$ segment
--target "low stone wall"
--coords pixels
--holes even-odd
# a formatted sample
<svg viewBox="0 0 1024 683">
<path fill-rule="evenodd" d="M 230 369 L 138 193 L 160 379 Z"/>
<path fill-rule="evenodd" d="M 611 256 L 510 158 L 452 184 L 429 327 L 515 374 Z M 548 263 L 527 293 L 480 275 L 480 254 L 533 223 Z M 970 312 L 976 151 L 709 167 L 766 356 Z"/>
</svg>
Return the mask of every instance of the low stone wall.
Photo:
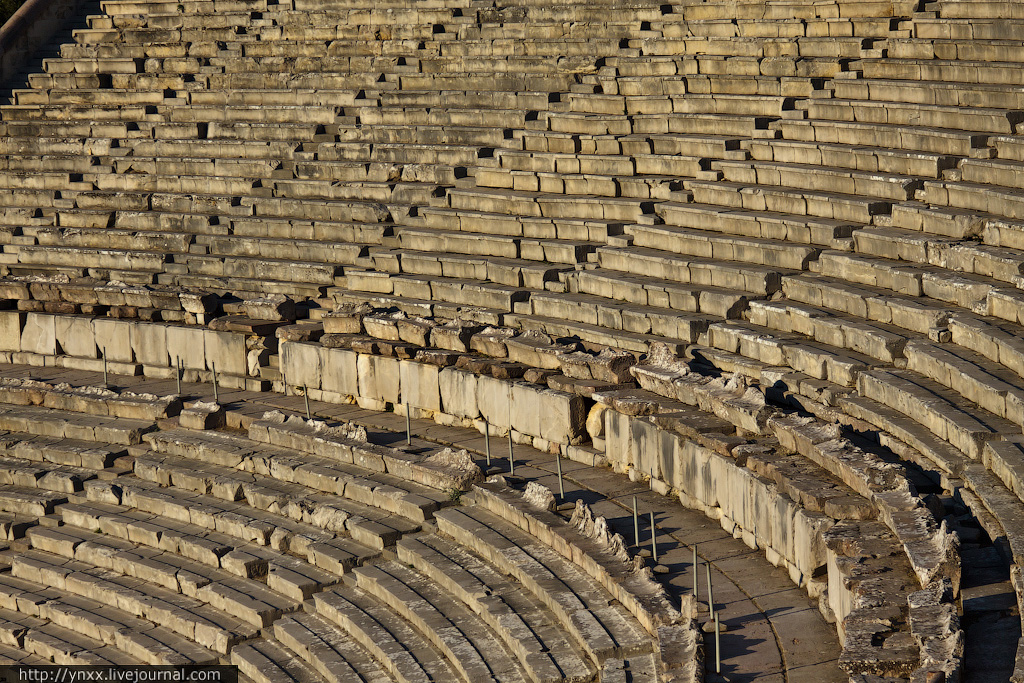
<svg viewBox="0 0 1024 683">
<path fill-rule="evenodd" d="M 781 491 L 778 484 L 745 467 L 745 454 L 741 445 L 738 453 L 722 454 L 697 444 L 685 437 L 660 428 L 653 420 L 642 416 L 629 416 L 609 409 L 605 413 L 607 456 L 612 462 L 650 474 L 653 466 L 656 481 L 674 490 L 685 506 L 702 511 L 713 519 L 718 519 L 725 530 L 742 539 L 749 546 L 763 548 L 772 564 L 786 568 L 793 582 L 806 589 L 813 598 L 820 597 L 827 587 L 827 580 L 821 570 L 827 563 L 827 550 L 823 534 L 835 524 L 835 519 L 824 514 L 805 509 Z"/>
<path fill-rule="evenodd" d="M 242 387 L 251 375 L 248 361 L 247 334 L 200 327 L 97 317 L 2 310 L 0 314 L 0 360 L 17 363 L 57 365 L 71 369 L 102 371 L 106 360 L 109 371 L 116 374 L 136 375 L 140 372 L 153 377 L 171 377 L 179 359 L 188 379 L 208 379 L 215 368 L 219 380 L 227 386 Z"/>
<path fill-rule="evenodd" d="M 416 416 L 429 417 L 443 423 L 482 427 L 483 420 L 502 435 L 510 430 L 531 439 L 541 450 L 549 450 L 554 446 L 578 445 L 589 439 L 585 427 L 587 405 L 582 397 L 531 383 L 504 380 L 451 366 L 443 367 L 419 361 L 356 352 L 350 349 L 325 347 L 314 343 L 282 342 L 281 347 L 281 370 L 289 386 L 305 387 L 311 398 L 334 402 L 354 400 L 363 408 L 382 411 L 390 405 L 400 412 L 407 405 Z"/>
</svg>

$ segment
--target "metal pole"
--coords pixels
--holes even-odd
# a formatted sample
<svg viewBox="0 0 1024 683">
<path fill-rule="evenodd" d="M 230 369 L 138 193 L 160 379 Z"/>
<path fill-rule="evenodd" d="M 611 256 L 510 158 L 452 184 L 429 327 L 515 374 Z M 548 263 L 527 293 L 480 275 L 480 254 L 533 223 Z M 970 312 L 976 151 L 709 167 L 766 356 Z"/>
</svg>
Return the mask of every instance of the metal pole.
<svg viewBox="0 0 1024 683">
<path fill-rule="evenodd" d="M 107 349 L 105 346 L 103 349 L 103 365 L 104 387 L 108 386 L 108 379 L 107 374 L 108 376 L 107 363 Z"/>
<path fill-rule="evenodd" d="M 656 536 L 656 531 L 654 515 L 653 511 L 650 511 L 651 534 L 652 556 L 653 561 L 657 564 L 658 558 Z"/>
<path fill-rule="evenodd" d="M 633 511 L 634 533 L 634 543 L 635 547 L 639 548 L 640 546 L 638 517 L 637 500 L 636 496 L 634 494 L 633 499 Z"/>
<path fill-rule="evenodd" d="M 489 437 L 489 423 L 487 419 L 484 419 L 485 425 L 485 441 L 486 463 L 489 468 L 491 464 L 491 455 Z"/>
<path fill-rule="evenodd" d="M 712 576 L 710 563 L 706 563 L 708 592 L 708 606 L 710 614 L 716 614 L 713 597 Z"/>
<path fill-rule="evenodd" d="M 307 385 L 303 386 L 304 393 L 304 397 L 306 417 L 307 421 L 311 419 L 311 416 L 309 404 L 308 389 Z"/>
<path fill-rule="evenodd" d="M 512 431 L 510 426 L 508 437 L 509 461 L 510 475 L 515 476 L 514 467 L 514 455 L 513 446 Z"/>
<path fill-rule="evenodd" d="M 556 461 L 556 466 L 558 479 L 559 489 L 559 496 L 560 501 L 564 500 L 564 488 L 562 472 L 561 459 L 560 453 L 555 453 Z"/>
<path fill-rule="evenodd" d="M 214 403 L 219 403 L 219 395 L 218 390 L 217 375 L 215 363 L 211 362 L 211 367 L 213 375 Z"/>
<path fill-rule="evenodd" d="M 693 595 L 695 603 L 699 603 L 699 570 L 697 548 L 696 543 L 693 547 L 693 559 L 692 563 L 693 575 Z"/>
<path fill-rule="evenodd" d="M 411 419 L 409 410 L 410 410 L 408 402 L 406 402 L 405 405 L 406 431 L 407 429 L 407 446 L 411 446 Z"/>
<path fill-rule="evenodd" d="M 715 613 L 714 617 L 715 623 L 715 641 L 716 663 L 716 673 L 720 675 L 721 671 L 720 637 L 720 618 L 718 613 Z"/>
</svg>

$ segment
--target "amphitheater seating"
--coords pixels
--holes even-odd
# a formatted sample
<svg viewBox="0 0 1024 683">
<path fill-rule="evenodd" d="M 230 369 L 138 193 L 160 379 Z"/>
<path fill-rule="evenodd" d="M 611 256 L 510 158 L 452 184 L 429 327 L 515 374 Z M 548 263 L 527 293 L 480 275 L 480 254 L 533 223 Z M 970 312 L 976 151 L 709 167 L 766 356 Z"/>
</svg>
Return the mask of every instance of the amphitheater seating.
<svg viewBox="0 0 1024 683">
<path fill-rule="evenodd" d="M 515 591 L 496 602 L 485 595 L 510 585 L 502 569 L 472 544 L 435 526 L 452 494 L 384 471 L 417 459 L 365 441 L 365 430 L 344 424 L 332 426 L 270 414 L 248 418 L 248 433 L 185 429 L 177 424 L 191 408 L 176 398 L 9 379 L 4 383 L 5 455 L 0 466 L 2 497 L 18 515 L 8 515 L 3 526 L 10 549 L 3 553 L 0 590 L 7 660 L 24 662 L 190 664 L 231 662 L 250 680 L 390 680 L 425 674 L 455 680 L 576 680 L 589 677 L 615 659 L 638 680 L 657 680 L 657 634 L 617 604 L 607 588 L 567 560 L 543 550 L 548 540 L 515 530 L 523 544 L 532 543 L 539 562 L 569 582 L 560 590 L 542 583 L 536 593 Z M 624 642 L 618 647 L 587 625 L 604 621 Z M 481 511 L 491 529 L 508 524 Z M 444 476 L 439 469 L 427 477 L 443 486 Z M 124 416 L 147 414 L 154 422 Z M 610 561 L 595 554 L 590 562 Z M 68 432 L 80 440 L 60 439 Z"/>
<path fill-rule="evenodd" d="M 570 4 L 525 0 L 499 7 L 459 0 L 423 3 L 106 0 L 68 44 L 13 89 L 0 110 L 0 281 L 6 325 L 61 315 L 61 331 L 3 344 L 1 360 L 174 379 L 176 360 L 203 338 L 204 358 L 186 358 L 186 380 L 220 378 L 223 387 L 331 391 L 283 372 L 289 333 L 319 349 L 342 348 L 509 379 L 616 409 L 714 412 L 725 439 L 777 438 L 745 391 L 673 377 L 673 396 L 637 392 L 633 376 L 600 379 L 558 357 L 610 348 L 650 357 L 663 343 L 697 373 L 743 378 L 775 404 L 834 423 L 931 476 L 937 492 L 964 504 L 1018 568 L 1023 359 L 1021 351 L 1024 157 L 1018 8 L 1001 2 L 598 2 Z M 516 604 L 483 604 L 466 585 L 499 585 L 501 538 L 470 555 L 476 508 L 454 509 L 427 469 L 415 481 L 395 474 L 397 456 L 350 448 L 326 455 L 272 438 L 267 424 L 231 434 L 172 425 L 180 406 L 160 414 L 93 413 L 50 390 L 48 403 L 4 397 L 0 410 L 0 536 L 30 553 L 12 563 L 6 619 L 26 632 L 6 644 L 45 659 L 198 657 L 195 621 L 139 627 L 131 644 L 109 628 L 73 638 L 75 618 L 21 607 L 17 594 L 47 595 L 41 571 L 82 589 L 101 566 L 77 556 L 98 531 L 118 536 L 118 552 L 178 556 L 176 573 L 259 584 L 288 598 L 245 628 L 210 611 L 213 633 L 201 646 L 233 661 L 253 680 L 335 678 L 553 678 L 556 670 L 594 674 L 616 657 L 639 678 L 650 652 L 594 642 L 579 656 L 581 633 L 544 632 L 549 609 L 569 616 L 558 595 L 531 595 Z M 829 465 L 796 448 L 784 458 L 747 456 L 740 465 L 787 488 L 804 508 L 838 519 L 834 546 L 858 534 L 891 548 L 907 540 L 869 491 L 831 479 Z M 397 310 L 436 330 L 451 321 L 542 333 L 564 348 L 534 354 L 466 336 L 448 347 L 386 321 Z M 246 307 L 275 294 L 298 303 L 289 317 L 202 331 L 251 333 L 222 355 L 221 337 L 185 335 Z M 103 588 L 66 590 L 62 598 L 108 604 L 126 577 L 103 574 Z M 890 674 L 908 677 L 915 650 L 905 629 L 891 641 Z M 335 307 L 375 306 L 374 317 L 349 317 L 348 337 L 331 327 Z M 472 633 L 414 632 L 408 622 L 473 621 Z M 832 560 L 841 574 L 872 550 L 851 541 Z M 461 648 L 502 654 L 501 664 L 473 660 L 453 656 Z M 613 448 L 596 430 L 575 434 L 600 450 Z M 137 323 L 101 335 L 92 319 Z M 405 607 L 417 588 L 437 611 Z M 149 615 L 122 610 L 111 622 L 133 624 Z M 848 645 L 849 667 L 875 641 Z M 399 405 L 398 396 L 379 392 L 374 408 Z M 468 576 L 436 569 L 454 556 Z M 167 343 L 135 343 L 149 333 Z M 527 626 L 505 628 L 512 613 Z"/>
</svg>

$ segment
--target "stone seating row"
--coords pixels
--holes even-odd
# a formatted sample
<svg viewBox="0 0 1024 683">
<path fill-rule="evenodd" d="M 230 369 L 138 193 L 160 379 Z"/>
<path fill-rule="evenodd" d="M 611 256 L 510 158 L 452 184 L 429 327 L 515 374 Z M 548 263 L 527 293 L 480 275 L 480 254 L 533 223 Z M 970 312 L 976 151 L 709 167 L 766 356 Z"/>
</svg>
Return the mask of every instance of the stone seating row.
<svg viewBox="0 0 1024 683">
<path fill-rule="evenodd" d="M 1011 85 L 1021 85 L 1020 76 L 1015 74 L 1012 61 L 977 59 L 977 55 L 965 55 L 965 58 L 951 59 L 888 59 L 884 60 L 864 59 L 860 64 L 865 78 L 892 78 L 922 81 L 933 81 L 984 83 Z M 998 46 L 990 44 L 987 58 L 1004 56 L 998 50 Z M 980 46 L 976 50 L 986 49 Z"/>
<path fill-rule="evenodd" d="M 137 548 L 133 543 L 110 539 L 101 534 L 62 526 L 56 529 L 34 529 L 28 536 L 32 549 L 25 551 L 21 558 L 29 565 L 36 565 L 37 571 L 65 560 L 74 560 L 152 585 L 199 600 L 258 628 L 266 627 L 283 613 L 294 610 L 297 605 L 294 601 L 257 581 L 214 569 L 164 551 L 149 551 Z M 30 575 L 28 568 L 21 569 L 17 560 L 12 565 L 12 575 L 25 577 Z"/>
<path fill-rule="evenodd" d="M 947 16 L 941 18 L 915 17 L 909 28 L 912 32 L 913 37 L 925 39 L 957 39 L 1000 40 L 1013 39 L 1018 35 L 1017 30 L 1020 24 L 1020 19 L 1002 16 L 997 20 L 991 17 L 984 17 L 979 15 L 968 18 Z"/>
<path fill-rule="evenodd" d="M 171 431 L 165 438 L 154 438 L 152 445 L 161 455 L 147 455 L 136 450 L 136 471 L 139 476 L 158 483 L 181 480 L 180 486 L 234 500 L 251 489 L 253 497 L 272 480 L 296 483 L 295 496 L 304 486 L 345 499 L 349 514 L 378 519 L 382 531 L 390 524 L 380 514 L 365 507 L 375 508 L 416 521 L 423 521 L 439 508 L 446 497 L 417 485 L 380 472 L 380 468 L 367 469 L 373 464 L 374 453 L 342 443 L 335 446 L 336 458 L 310 455 L 299 460 L 286 450 L 260 448 L 251 443 L 225 443 L 221 440 L 199 438 Z M 219 464 L 206 476 L 188 475 L 189 459 L 199 456 Z M 408 526 L 397 519 L 393 523 L 405 532 Z M 255 473 L 256 477 L 237 474 L 234 470 Z M 338 461 L 347 454 L 349 459 Z"/>
<path fill-rule="evenodd" d="M 989 134 L 941 127 L 929 127 L 889 123 L 878 120 L 872 121 L 838 120 L 830 117 L 826 119 L 781 119 L 768 125 L 770 129 L 780 131 L 785 140 L 814 142 L 885 148 L 910 152 L 923 152 L 949 156 L 970 156 L 972 150 L 984 146 Z"/>
<path fill-rule="evenodd" d="M 962 107 L 872 100 L 868 101 L 848 99 L 831 98 L 809 100 L 807 111 L 809 117 L 819 119 L 904 126 L 908 125 L 933 128 L 950 128 L 960 131 L 977 131 L 982 133 L 1013 134 L 1018 123 L 1024 120 L 1020 112 L 990 107 Z"/>
<path fill-rule="evenodd" d="M 339 539 L 332 542 L 334 564 L 322 561 L 318 566 L 303 558 L 288 554 L 286 547 L 260 544 L 246 537 L 210 530 L 202 526 L 119 505 L 88 501 L 81 503 L 68 503 L 57 507 L 57 513 L 62 517 L 63 530 L 86 530 L 101 533 L 104 538 L 119 539 L 141 547 L 173 553 L 189 560 L 242 578 L 265 581 L 271 589 L 298 601 L 306 599 L 320 586 L 336 583 L 340 576 L 358 563 L 373 557 L 376 551 L 353 541 L 346 543 Z M 48 530 L 38 528 L 40 533 Z"/>
<path fill-rule="evenodd" d="M 397 545 L 400 560 L 412 566 L 478 613 L 483 620 L 502 637 L 520 661 L 525 663 L 535 680 L 566 678 L 589 675 L 591 667 L 576 651 L 571 640 L 555 628 L 545 607 L 536 597 L 522 591 L 498 571 L 463 548 L 435 534 L 404 537 Z M 501 596 L 498 600 L 481 600 L 480 595 Z M 502 627 L 502 623 L 513 623 L 515 627 Z"/>
<path fill-rule="evenodd" d="M 155 585 L 141 585 L 139 581 L 75 560 L 69 560 L 37 551 L 28 551 L 20 556 L 13 558 L 11 578 L 25 583 L 10 585 L 11 579 L 6 580 L 4 587 L 8 604 L 18 601 L 19 593 L 31 592 L 32 586 L 46 586 L 63 593 L 90 599 L 108 606 L 123 609 L 131 615 L 157 623 L 209 650 L 226 655 L 234 645 L 257 634 L 259 628 L 200 601 Z"/>
<path fill-rule="evenodd" d="M 98 634 L 94 623 L 100 620 L 93 617 L 94 624 L 77 624 L 85 619 L 75 619 L 75 611 L 82 613 L 83 608 L 104 609 L 89 600 L 72 598 L 66 601 L 58 601 L 56 591 L 51 591 L 52 603 L 36 606 L 36 612 L 46 614 L 43 618 L 4 608 L 1 616 L 5 638 L 3 654 L 8 663 L 122 665 L 177 663 L 192 663 L 191 659 L 175 656 L 179 653 L 165 644 L 182 640 L 177 635 L 126 615 L 115 622 L 105 615 L 106 624 L 116 623 L 137 626 L 139 635 L 123 637 L 120 648 L 88 633 Z M 71 623 L 72 627 L 60 626 L 60 622 Z M 199 662 L 211 662 L 201 657 Z"/>
<path fill-rule="evenodd" d="M 987 107 L 996 109 L 1019 110 L 1022 102 L 1018 87 L 992 84 L 959 83 L 955 84 L 944 81 L 930 81 L 925 88 L 919 82 L 896 79 L 871 78 L 873 79 L 837 80 L 831 83 L 832 92 L 837 97 L 849 100 L 875 100 L 899 102 L 918 102 L 929 105 L 972 107 Z"/>
</svg>

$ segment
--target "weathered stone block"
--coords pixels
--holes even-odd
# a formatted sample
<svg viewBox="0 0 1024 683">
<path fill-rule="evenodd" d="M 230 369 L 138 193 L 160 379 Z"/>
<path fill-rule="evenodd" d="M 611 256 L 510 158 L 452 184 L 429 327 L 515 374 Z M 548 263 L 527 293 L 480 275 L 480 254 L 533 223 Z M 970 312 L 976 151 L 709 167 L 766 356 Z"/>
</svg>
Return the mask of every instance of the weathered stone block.
<svg viewBox="0 0 1024 683">
<path fill-rule="evenodd" d="M 477 396 L 477 376 L 472 373 L 452 367 L 447 367 L 440 371 L 438 377 L 441 404 L 443 412 L 460 418 L 476 419 L 480 414 Z"/>
<path fill-rule="evenodd" d="M 21 335 L 21 351 L 46 355 L 55 355 L 56 351 L 55 316 L 39 313 L 27 313 Z"/>
<path fill-rule="evenodd" d="M 95 343 L 104 357 L 113 362 L 130 363 L 134 361 L 134 356 L 132 351 L 130 330 L 133 323 L 123 320 L 98 318 L 93 320 L 93 326 L 95 333 Z"/>
<path fill-rule="evenodd" d="M 399 365 L 401 401 L 413 407 L 436 412 L 441 410 L 441 396 L 439 384 L 439 370 L 437 366 L 402 360 Z"/>
<path fill-rule="evenodd" d="M 320 389 L 322 373 L 322 347 L 316 344 L 300 343 L 282 343 L 280 347 L 280 367 L 288 386 L 303 386 L 309 389 Z"/>
<path fill-rule="evenodd" d="M 167 337 L 167 326 L 158 324 L 136 324 L 131 327 L 131 341 L 133 352 L 137 361 L 145 365 L 158 366 L 165 366 L 172 365 L 168 352 Z"/>
<path fill-rule="evenodd" d="M 191 327 L 177 326 L 168 326 L 166 330 L 166 340 L 168 353 L 172 364 L 176 364 L 179 358 L 184 369 L 197 370 L 206 370 L 205 338 L 204 329 Z"/>
<path fill-rule="evenodd" d="M 511 386 L 508 382 L 487 376 L 478 376 L 477 381 L 477 403 L 480 413 L 492 425 L 501 429 L 507 429 L 511 426 L 512 410 L 511 403 L 512 399 Z"/>
<path fill-rule="evenodd" d="M 25 322 L 26 314 L 22 312 L 13 310 L 4 310 L 0 312 L 0 352 L 20 352 L 22 349 L 21 341 L 22 335 L 22 328 Z"/>
<path fill-rule="evenodd" d="M 244 335 L 232 332 L 205 330 L 205 344 L 208 368 L 212 369 L 214 363 L 218 372 L 229 375 L 245 376 L 247 372 L 247 359 L 246 340 Z"/>
<path fill-rule="evenodd" d="M 72 316 L 55 316 L 55 334 L 57 343 L 60 349 L 64 354 L 84 358 L 97 358 L 97 347 L 91 318 Z"/>
<path fill-rule="evenodd" d="M 400 391 L 399 360 L 394 358 L 363 354 L 359 354 L 357 360 L 357 366 L 359 393 L 360 397 L 395 404 L 399 403 Z"/>
<path fill-rule="evenodd" d="M 322 363 L 321 384 L 321 389 L 344 395 L 354 396 L 358 394 L 358 383 L 357 354 L 351 350 L 335 348 L 324 348 L 319 355 Z"/>
</svg>

